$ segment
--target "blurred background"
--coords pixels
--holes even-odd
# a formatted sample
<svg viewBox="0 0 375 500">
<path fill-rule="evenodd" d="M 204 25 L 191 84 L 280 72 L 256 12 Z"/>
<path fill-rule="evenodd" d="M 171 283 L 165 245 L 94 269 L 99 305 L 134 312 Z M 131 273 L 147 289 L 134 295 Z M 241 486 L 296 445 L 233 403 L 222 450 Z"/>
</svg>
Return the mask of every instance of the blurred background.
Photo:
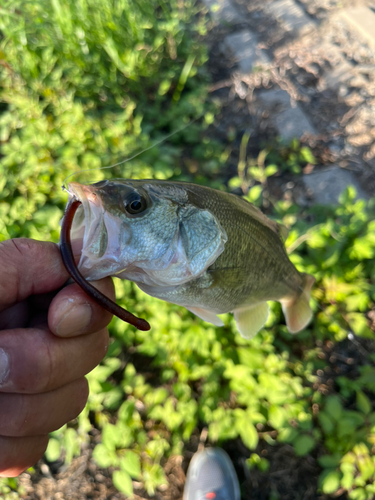
<svg viewBox="0 0 375 500">
<path fill-rule="evenodd" d="M 66 177 L 75 172 L 109 166 L 140 153 L 135 159 L 110 169 L 79 173 L 72 179 L 88 183 L 111 177 L 173 179 L 199 183 L 241 195 L 290 229 L 286 245 L 294 265 L 318 279 L 313 291 L 314 320 L 306 330 L 295 336 L 288 334 L 279 304 L 273 304 L 267 325 L 251 342 L 241 339 L 229 314 L 223 328 L 212 327 L 182 308 L 148 297 L 129 282 L 116 282 L 118 301 L 153 325 L 150 332 L 139 331 L 115 318 L 110 325 L 112 340 L 107 357 L 89 376 L 90 396 L 87 406 L 79 418 L 53 433 L 44 459 L 17 479 L 0 479 L 0 497 L 6 499 L 177 499 L 181 499 L 188 462 L 199 446 L 221 445 L 231 457 L 239 478 L 243 499 L 282 500 L 338 499 L 370 500 L 375 497 L 375 348 L 375 198 L 375 3 L 339 0 L 136 0 L 2 0 L 0 14 L 0 240 L 23 236 L 57 242 L 67 194 L 60 189 Z"/>
</svg>

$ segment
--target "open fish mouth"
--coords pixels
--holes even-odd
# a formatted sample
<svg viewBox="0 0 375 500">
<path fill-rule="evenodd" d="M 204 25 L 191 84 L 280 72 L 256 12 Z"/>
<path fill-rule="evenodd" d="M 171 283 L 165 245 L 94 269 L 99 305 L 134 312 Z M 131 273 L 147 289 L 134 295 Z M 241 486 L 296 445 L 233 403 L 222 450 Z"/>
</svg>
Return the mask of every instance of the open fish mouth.
<svg viewBox="0 0 375 500">
<path fill-rule="evenodd" d="M 78 209 L 82 207 L 83 202 L 74 193 L 70 193 L 70 199 L 68 202 L 62 223 L 60 239 L 60 247 L 61 257 L 66 269 L 72 278 L 83 290 L 86 294 L 111 313 L 126 322 L 133 325 L 138 329 L 146 331 L 150 329 L 150 325 L 146 320 L 137 317 L 120 306 L 113 301 L 88 282 L 77 267 L 75 261 L 71 243 L 71 231 L 73 220 Z M 82 195 L 82 189 L 79 185 L 79 195 Z M 86 230 L 82 236 L 84 240 Z M 82 228 L 82 222 L 78 226 Z M 91 196 L 89 192 L 89 197 Z"/>
<path fill-rule="evenodd" d="M 84 276 L 88 276 L 91 280 L 99 278 L 92 276 L 92 271 L 105 254 L 108 246 L 108 233 L 105 221 L 105 212 L 102 201 L 96 192 L 95 186 L 85 185 L 73 182 L 68 185 L 70 199 L 77 199 L 81 203 L 74 216 L 71 231 L 72 250 L 75 258 L 79 257 L 78 267 Z"/>
</svg>

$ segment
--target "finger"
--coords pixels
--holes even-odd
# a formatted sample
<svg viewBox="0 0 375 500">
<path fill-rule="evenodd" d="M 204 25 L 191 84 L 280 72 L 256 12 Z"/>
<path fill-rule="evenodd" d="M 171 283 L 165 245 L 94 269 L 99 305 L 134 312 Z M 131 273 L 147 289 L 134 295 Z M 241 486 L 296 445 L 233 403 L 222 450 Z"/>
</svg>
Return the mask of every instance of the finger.
<svg viewBox="0 0 375 500">
<path fill-rule="evenodd" d="M 46 293 L 61 287 L 65 283 L 69 276 L 62 262 L 59 249 L 57 245 L 53 243 L 36 241 L 24 238 L 4 241 L 0 243 L 0 274 L 1 278 L 0 287 L 0 311 L 9 307 L 16 303 L 21 301 L 34 294 L 39 294 Z"/>
<path fill-rule="evenodd" d="M 0 392 L 8 392 L 32 394 L 51 391 L 84 376 L 98 364 L 106 354 L 109 343 L 108 330 L 104 329 L 94 333 L 65 339 L 58 338 L 46 329 L 37 328 L 33 329 L 21 329 L 0 331 Z M 1 368 L 3 368 L 3 377 L 1 373 Z"/>
<path fill-rule="evenodd" d="M 81 288 L 77 284 L 73 284 L 66 287 L 57 294 L 50 305 L 48 318 L 50 330 L 56 335 L 62 337 L 68 337 L 95 332 L 107 326 L 112 318 L 111 314 L 97 304 L 93 299 L 89 298 Z M 110 278 L 106 278 L 92 283 L 99 290 L 112 299 L 115 299 L 114 285 Z"/>
<path fill-rule="evenodd" d="M 22 473 L 23 471 L 32 466 L 43 456 L 48 444 L 48 435 L 21 438 L 0 437 L 0 477 L 15 477 Z"/>
<path fill-rule="evenodd" d="M 2 436 L 9 437 L 22 437 L 43 435 L 58 429 L 71 420 L 77 417 L 85 406 L 88 396 L 88 384 L 86 378 L 82 378 L 53 391 L 41 394 L 25 395 L 6 393 L 0 394 L 0 432 Z"/>
<path fill-rule="evenodd" d="M 45 294 L 40 294 L 31 296 L 27 299 L 17 303 L 10 307 L 0 312 L 0 330 L 15 328 L 22 328 L 36 326 L 47 322 L 47 317 L 48 309 L 54 297 L 57 293 L 57 291 L 53 291 Z"/>
</svg>

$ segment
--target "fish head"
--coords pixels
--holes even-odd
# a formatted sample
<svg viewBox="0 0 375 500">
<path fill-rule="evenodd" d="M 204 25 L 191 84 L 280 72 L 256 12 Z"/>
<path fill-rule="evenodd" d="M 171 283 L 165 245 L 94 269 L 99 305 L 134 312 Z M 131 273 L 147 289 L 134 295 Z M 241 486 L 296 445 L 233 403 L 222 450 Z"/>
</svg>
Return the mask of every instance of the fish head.
<svg viewBox="0 0 375 500">
<path fill-rule="evenodd" d="M 87 185 L 71 182 L 68 187 L 70 198 L 78 199 L 81 203 L 74 217 L 71 232 L 73 252 L 80 255 L 78 267 L 81 273 L 88 279 L 96 280 L 108 276 L 114 276 L 153 286 L 175 286 L 191 280 L 203 273 L 223 251 L 227 236 L 216 217 L 209 211 L 195 206 L 189 199 L 188 190 L 168 182 L 113 179 Z"/>
</svg>

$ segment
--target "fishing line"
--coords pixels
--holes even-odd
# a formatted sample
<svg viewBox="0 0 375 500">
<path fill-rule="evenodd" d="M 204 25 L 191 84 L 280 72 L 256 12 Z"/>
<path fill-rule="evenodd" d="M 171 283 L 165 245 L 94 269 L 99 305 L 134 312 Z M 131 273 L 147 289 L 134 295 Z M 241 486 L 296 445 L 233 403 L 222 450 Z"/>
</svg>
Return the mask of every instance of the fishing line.
<svg viewBox="0 0 375 500">
<path fill-rule="evenodd" d="M 134 159 L 144 153 L 164 142 L 175 135 L 184 130 L 200 119 L 204 114 L 203 113 L 194 119 L 189 121 L 189 122 L 151 145 L 130 157 L 123 160 L 115 164 L 108 166 L 101 167 L 81 170 L 74 172 L 66 177 L 63 182 L 62 190 L 69 192 L 68 188 L 66 186 L 66 181 L 73 176 L 89 172 L 113 168 L 120 165 L 128 162 Z"/>
</svg>

